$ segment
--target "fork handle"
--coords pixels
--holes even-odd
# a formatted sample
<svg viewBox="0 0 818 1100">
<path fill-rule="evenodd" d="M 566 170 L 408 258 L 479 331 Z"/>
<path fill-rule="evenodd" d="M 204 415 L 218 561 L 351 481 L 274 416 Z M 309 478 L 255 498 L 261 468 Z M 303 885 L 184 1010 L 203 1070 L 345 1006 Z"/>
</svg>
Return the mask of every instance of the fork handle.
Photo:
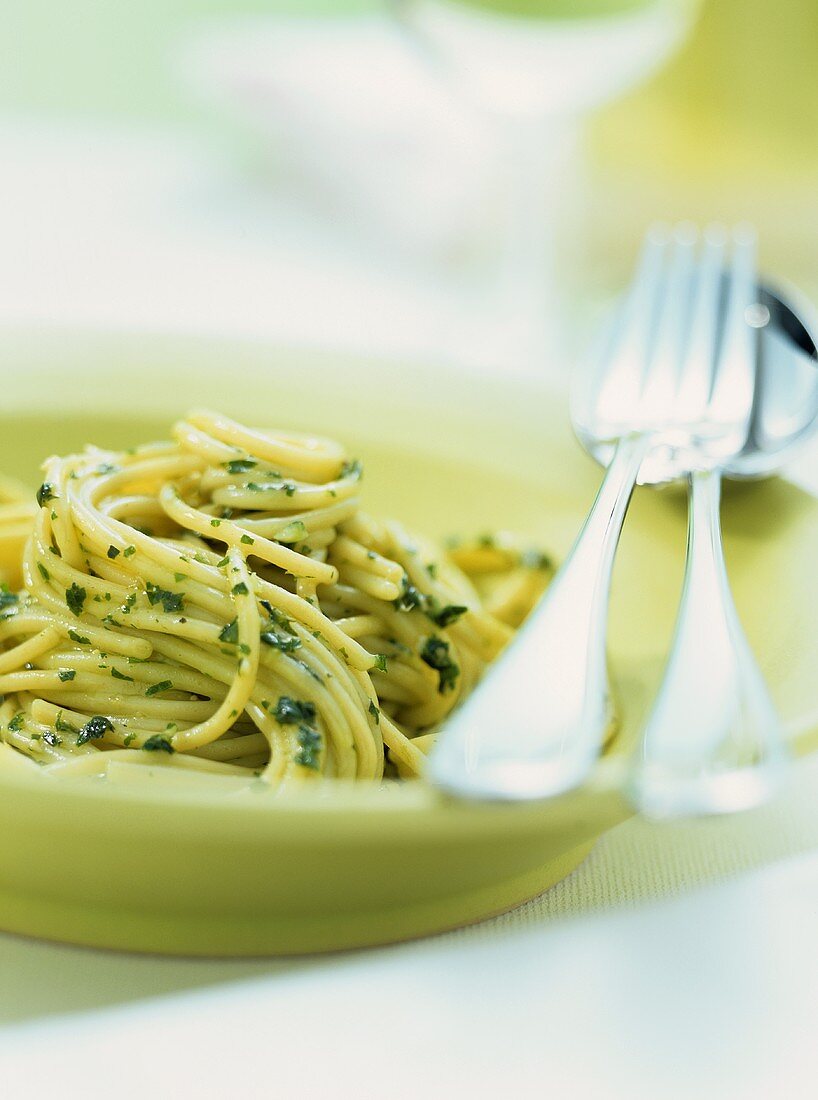
<svg viewBox="0 0 818 1100">
<path fill-rule="evenodd" d="M 454 713 L 429 760 L 427 778 L 458 797 L 521 801 L 552 796 L 579 784 L 591 769 L 599 753 L 609 713 L 605 642 L 608 598 L 613 561 L 628 503 L 650 441 L 646 435 L 629 436 L 619 441 L 599 492 L 568 557 L 552 581 L 541 604 L 536 608 L 480 689 Z"/>
<path fill-rule="evenodd" d="M 767 797 L 782 773 L 788 755 L 776 712 L 739 620 L 730 591 L 724 558 L 720 519 L 720 473 L 714 470 L 692 472 L 689 481 L 689 508 L 687 558 L 675 634 L 662 685 L 647 723 L 631 790 L 640 809 L 654 817 L 730 812 L 756 805 Z"/>
</svg>

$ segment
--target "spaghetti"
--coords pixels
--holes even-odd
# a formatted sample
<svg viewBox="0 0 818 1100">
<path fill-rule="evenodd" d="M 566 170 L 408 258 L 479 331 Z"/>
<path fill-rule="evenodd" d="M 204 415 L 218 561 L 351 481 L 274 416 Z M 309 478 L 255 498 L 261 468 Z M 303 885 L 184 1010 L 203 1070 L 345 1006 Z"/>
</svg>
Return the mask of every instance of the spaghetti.
<svg viewBox="0 0 818 1100">
<path fill-rule="evenodd" d="M 292 433 L 253 430 L 216 413 L 194 412 L 173 427 L 173 440 L 119 453 L 88 448 L 84 453 L 47 459 L 35 510 L 0 485 L 0 553 L 22 557 L 22 590 L 0 589 L 0 740 L 53 775 L 105 775 L 112 766 L 153 764 L 205 774 L 261 777 L 273 786 L 330 777 L 378 780 L 385 774 L 417 775 L 436 730 L 502 648 L 548 582 L 550 564 L 539 555 L 521 555 L 511 540 L 485 538 L 455 546 L 445 555 L 395 522 L 375 521 L 360 510 L 361 466 L 332 441 Z"/>
</svg>

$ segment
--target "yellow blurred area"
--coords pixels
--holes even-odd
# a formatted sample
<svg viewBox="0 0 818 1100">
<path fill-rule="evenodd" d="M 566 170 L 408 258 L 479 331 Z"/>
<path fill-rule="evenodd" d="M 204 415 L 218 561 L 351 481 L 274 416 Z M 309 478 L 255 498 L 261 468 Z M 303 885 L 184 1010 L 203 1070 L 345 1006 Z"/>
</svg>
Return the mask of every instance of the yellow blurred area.
<svg viewBox="0 0 818 1100">
<path fill-rule="evenodd" d="M 649 218 L 746 219 L 756 224 L 762 240 L 762 263 L 812 289 L 818 288 L 818 214 L 814 205 L 818 191 L 818 2 L 812 0 L 706 0 L 687 44 L 650 83 L 604 111 L 594 123 L 592 141 L 596 188 L 593 219 L 600 254 L 617 255 L 623 242 L 636 238 Z"/>
</svg>

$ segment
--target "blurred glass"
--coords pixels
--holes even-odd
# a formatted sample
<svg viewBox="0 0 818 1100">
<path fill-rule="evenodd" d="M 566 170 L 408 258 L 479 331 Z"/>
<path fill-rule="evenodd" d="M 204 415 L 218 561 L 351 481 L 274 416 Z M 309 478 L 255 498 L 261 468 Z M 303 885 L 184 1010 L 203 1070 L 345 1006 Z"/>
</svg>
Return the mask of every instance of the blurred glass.
<svg viewBox="0 0 818 1100">
<path fill-rule="evenodd" d="M 431 0 L 395 0 L 395 10 L 427 47 L 429 56 L 454 89 L 493 122 L 508 174 L 507 230 L 497 294 L 506 342 L 505 358 L 531 364 L 559 353 L 564 344 L 559 331 L 563 289 L 555 240 L 562 190 L 568 185 L 582 116 L 643 80 L 663 61 L 683 37 L 696 5 L 688 0 Z"/>
</svg>

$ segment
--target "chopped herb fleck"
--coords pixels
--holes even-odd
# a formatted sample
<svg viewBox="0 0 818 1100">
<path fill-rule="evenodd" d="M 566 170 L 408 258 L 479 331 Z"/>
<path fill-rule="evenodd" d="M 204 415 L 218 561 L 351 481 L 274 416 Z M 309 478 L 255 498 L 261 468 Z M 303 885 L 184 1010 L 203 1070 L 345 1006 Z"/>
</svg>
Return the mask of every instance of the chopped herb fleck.
<svg viewBox="0 0 818 1100">
<path fill-rule="evenodd" d="M 124 739 L 124 747 L 129 747 L 131 743 L 135 740 L 137 735 L 134 733 L 128 733 Z"/>
<path fill-rule="evenodd" d="M 292 652 L 301 647 L 301 641 L 292 628 L 291 622 L 286 615 L 267 601 L 263 599 L 262 604 L 271 619 L 262 631 L 260 637 L 263 643 L 284 652 Z"/>
<path fill-rule="evenodd" d="M 174 572 L 174 579 L 175 583 L 180 583 L 185 580 L 188 579 L 187 574 L 179 572 Z"/>
<path fill-rule="evenodd" d="M 68 682 L 74 680 L 76 675 L 76 671 L 72 669 L 60 669 L 58 672 L 59 680 L 62 682 Z"/>
<path fill-rule="evenodd" d="M 429 615 L 431 619 L 441 628 L 445 628 L 455 622 L 470 609 L 463 605 L 453 605 L 449 604 Z"/>
<path fill-rule="evenodd" d="M 36 501 L 41 508 L 48 502 L 56 497 L 55 487 L 52 483 L 44 482 L 39 487 L 36 494 Z"/>
<path fill-rule="evenodd" d="M 130 545 L 124 549 L 123 553 L 125 557 L 129 557 L 133 556 L 136 552 L 136 548 L 134 545 Z"/>
<path fill-rule="evenodd" d="M 543 571 L 548 571 L 553 569 L 553 560 L 545 553 L 536 549 L 530 549 L 523 552 L 520 557 L 520 565 L 526 568 Z"/>
<path fill-rule="evenodd" d="M 79 732 L 76 727 L 63 719 L 63 712 L 61 709 L 56 716 L 55 725 L 55 729 L 60 732 L 75 734 Z"/>
<path fill-rule="evenodd" d="M 279 533 L 277 537 L 279 542 L 288 543 L 293 543 L 304 540 L 307 536 L 307 529 L 303 521 L 296 520 L 287 524 Z"/>
<path fill-rule="evenodd" d="M 400 611 L 408 611 L 418 607 L 422 607 L 425 602 L 425 596 L 417 587 L 410 582 L 408 576 L 404 574 L 402 582 L 402 591 L 400 596 L 396 600 L 392 601 L 395 608 Z"/>
<path fill-rule="evenodd" d="M 5 583 L 0 583 L 0 610 L 2 610 L 17 605 L 19 601 L 19 596 L 15 593 L 10 591 L 8 587 Z"/>
<path fill-rule="evenodd" d="M 44 742 L 51 747 L 57 747 L 62 743 L 62 739 L 54 732 L 49 730 L 43 736 Z"/>
<path fill-rule="evenodd" d="M 278 484 L 249 482 L 246 487 L 251 491 L 256 492 L 263 492 L 284 491 L 289 498 L 293 496 L 297 487 L 295 483 L 290 481 L 283 481 Z"/>
<path fill-rule="evenodd" d="M 357 480 L 361 479 L 363 475 L 363 469 L 362 464 L 358 458 L 344 463 L 341 470 L 341 478 L 352 477 Z"/>
<path fill-rule="evenodd" d="M 218 636 L 220 641 L 230 644 L 236 644 L 238 641 L 238 621 L 236 617 L 232 621 L 223 627 Z"/>
<path fill-rule="evenodd" d="M 222 521 L 218 518 L 214 518 L 209 521 L 211 526 L 216 528 L 220 526 Z"/>
<path fill-rule="evenodd" d="M 38 561 L 37 566 L 38 570 L 44 581 L 48 582 L 50 579 L 50 575 L 47 569 L 43 564 L 43 563 Z"/>
<path fill-rule="evenodd" d="M 148 687 L 145 692 L 145 696 L 151 696 L 165 692 L 173 688 L 173 683 L 169 680 L 164 680 Z"/>
<path fill-rule="evenodd" d="M 231 594 L 235 596 L 242 595 L 249 595 L 249 590 L 247 586 L 244 582 L 238 582 L 231 590 Z"/>
<path fill-rule="evenodd" d="M 260 640 L 265 644 L 282 652 L 293 652 L 301 647 L 301 640 L 295 635 L 286 633 L 274 627 L 272 627 L 260 633 Z"/>
<path fill-rule="evenodd" d="M 380 709 L 376 706 L 374 702 L 370 701 L 368 709 L 369 713 L 373 716 L 376 724 L 380 725 Z"/>
<path fill-rule="evenodd" d="M 255 539 L 247 534 L 243 534 L 241 537 L 240 542 L 247 545 L 254 545 Z"/>
<path fill-rule="evenodd" d="M 90 641 L 87 637 L 80 635 L 72 629 L 68 629 L 68 638 L 81 645 L 91 645 Z"/>
<path fill-rule="evenodd" d="M 444 693 L 455 686 L 460 671 L 459 666 L 451 659 L 449 643 L 438 637 L 432 635 L 425 643 L 420 653 L 421 660 L 439 673 L 439 692 Z"/>
<path fill-rule="evenodd" d="M 80 745 L 84 744 L 91 740 L 101 739 L 105 733 L 113 731 L 113 726 L 109 719 L 103 716 L 98 715 L 91 718 L 80 730 L 77 736 L 77 744 Z"/>
<path fill-rule="evenodd" d="M 229 474 L 237 474 L 246 472 L 257 466 L 257 462 L 249 459 L 237 459 L 221 463 Z"/>
<path fill-rule="evenodd" d="M 284 725 L 313 722 L 316 716 L 316 708 L 312 702 L 296 700 L 288 696 L 281 696 L 276 704 L 274 715 L 279 724 Z"/>
<path fill-rule="evenodd" d="M 321 735 L 315 730 L 307 726 L 301 725 L 298 730 L 297 737 L 299 748 L 294 757 L 295 763 L 303 767 L 318 770 L 319 766 L 319 755 L 322 744 Z"/>
<path fill-rule="evenodd" d="M 143 743 L 142 748 L 145 751 L 162 751 L 171 754 L 175 751 L 169 739 L 162 735 L 157 734 L 150 737 Z"/>
<path fill-rule="evenodd" d="M 81 615 L 87 594 L 86 590 L 74 581 L 66 591 L 66 602 L 69 609 L 77 618 Z"/>
<path fill-rule="evenodd" d="M 374 666 L 379 672 L 387 673 L 388 669 L 387 662 L 387 655 L 383 654 L 376 654 Z"/>
<path fill-rule="evenodd" d="M 126 681 L 133 682 L 133 678 L 122 673 L 116 668 L 113 667 L 110 669 L 112 677 L 121 680 Z"/>
<path fill-rule="evenodd" d="M 17 712 L 8 723 L 8 731 L 19 732 L 22 728 L 23 722 L 25 717 L 23 712 Z"/>
<path fill-rule="evenodd" d="M 174 612 L 184 610 L 184 599 L 183 594 L 171 592 L 155 585 L 148 581 L 146 587 L 146 591 L 149 602 L 152 606 L 161 603 L 165 612 Z"/>
</svg>

